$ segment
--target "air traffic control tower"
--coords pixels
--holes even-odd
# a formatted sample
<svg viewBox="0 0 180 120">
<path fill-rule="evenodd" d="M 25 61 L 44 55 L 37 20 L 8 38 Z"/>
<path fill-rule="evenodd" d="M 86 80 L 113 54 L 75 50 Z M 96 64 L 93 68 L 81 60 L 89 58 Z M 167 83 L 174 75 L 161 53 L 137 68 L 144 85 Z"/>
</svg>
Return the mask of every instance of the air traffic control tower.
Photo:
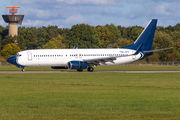
<svg viewBox="0 0 180 120">
<path fill-rule="evenodd" d="M 18 6 L 19 7 L 15 6 L 14 6 L 12 7 L 7 7 L 5 8 L 9 8 L 9 13 L 13 14 L 12 15 L 2 15 L 3 18 L 6 23 L 9 23 L 9 37 L 10 35 L 13 36 L 18 35 L 18 30 L 17 27 L 18 29 L 18 24 L 22 24 L 22 20 L 23 22 L 24 15 L 14 15 L 16 12 L 17 14 L 17 9 L 14 8 L 21 8 Z"/>
</svg>

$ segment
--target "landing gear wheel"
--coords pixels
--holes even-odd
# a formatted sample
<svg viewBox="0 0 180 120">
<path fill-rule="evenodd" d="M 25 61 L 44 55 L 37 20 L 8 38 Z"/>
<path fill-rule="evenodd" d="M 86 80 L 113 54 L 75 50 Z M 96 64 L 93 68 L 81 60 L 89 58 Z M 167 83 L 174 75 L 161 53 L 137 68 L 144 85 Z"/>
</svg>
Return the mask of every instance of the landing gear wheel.
<svg viewBox="0 0 180 120">
<path fill-rule="evenodd" d="M 23 67 L 22 72 L 25 72 L 25 68 L 24 69 Z"/>
<path fill-rule="evenodd" d="M 88 71 L 91 72 L 95 71 L 94 70 L 94 68 L 92 67 L 88 67 Z"/>
<path fill-rule="evenodd" d="M 82 72 L 84 70 L 82 69 L 77 69 L 78 72 Z"/>
</svg>

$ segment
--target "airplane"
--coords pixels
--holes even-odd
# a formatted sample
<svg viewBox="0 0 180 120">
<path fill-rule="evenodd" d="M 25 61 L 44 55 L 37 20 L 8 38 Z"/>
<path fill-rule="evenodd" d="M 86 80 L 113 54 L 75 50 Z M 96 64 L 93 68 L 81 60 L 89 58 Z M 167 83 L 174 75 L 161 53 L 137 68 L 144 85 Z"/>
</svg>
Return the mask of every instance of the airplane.
<svg viewBox="0 0 180 120">
<path fill-rule="evenodd" d="M 77 45 L 72 49 L 46 49 L 28 50 L 22 51 L 17 53 L 13 56 L 7 59 L 7 62 L 13 64 L 22 69 L 23 73 L 25 71 L 25 67 L 34 67 L 51 66 L 52 69 L 75 69 L 78 71 L 82 71 L 85 69 L 90 72 L 93 72 L 94 70 L 93 66 L 106 65 L 118 65 L 133 62 L 139 60 L 141 60 L 153 54 L 154 52 L 162 50 L 170 49 L 171 48 L 166 48 L 153 50 L 151 49 L 156 28 L 157 23 L 157 19 L 152 19 L 148 24 L 140 35 L 134 43 L 128 46 L 122 48 L 110 49 L 76 49 Z"/>
</svg>

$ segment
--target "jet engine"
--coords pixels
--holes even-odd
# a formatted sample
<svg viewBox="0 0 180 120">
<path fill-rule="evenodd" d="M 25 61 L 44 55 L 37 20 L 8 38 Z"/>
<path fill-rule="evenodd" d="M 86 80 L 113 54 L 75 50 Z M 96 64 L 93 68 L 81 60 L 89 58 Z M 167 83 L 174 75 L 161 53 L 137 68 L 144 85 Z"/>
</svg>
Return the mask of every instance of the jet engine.
<svg viewBox="0 0 180 120">
<path fill-rule="evenodd" d="M 80 70 L 85 69 L 88 67 L 88 66 L 86 62 L 80 61 L 71 61 L 69 62 L 68 63 L 68 68 L 71 69 L 82 69 Z"/>
</svg>

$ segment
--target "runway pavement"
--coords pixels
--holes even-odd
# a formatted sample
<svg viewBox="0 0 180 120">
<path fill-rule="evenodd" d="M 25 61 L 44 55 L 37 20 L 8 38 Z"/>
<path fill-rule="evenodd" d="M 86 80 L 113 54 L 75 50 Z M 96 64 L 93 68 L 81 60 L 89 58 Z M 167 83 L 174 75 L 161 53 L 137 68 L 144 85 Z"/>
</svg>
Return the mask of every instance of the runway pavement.
<svg viewBox="0 0 180 120">
<path fill-rule="evenodd" d="M 9 73 L 14 74 L 12 73 L 18 74 L 16 73 L 20 74 L 19 73 L 23 74 L 28 73 L 180 73 L 180 71 L 95 71 L 91 72 L 85 71 L 81 72 L 73 71 L 24 71 L 26 72 L 18 71 L 0 71 L 0 74 L 5 73 Z"/>
</svg>

